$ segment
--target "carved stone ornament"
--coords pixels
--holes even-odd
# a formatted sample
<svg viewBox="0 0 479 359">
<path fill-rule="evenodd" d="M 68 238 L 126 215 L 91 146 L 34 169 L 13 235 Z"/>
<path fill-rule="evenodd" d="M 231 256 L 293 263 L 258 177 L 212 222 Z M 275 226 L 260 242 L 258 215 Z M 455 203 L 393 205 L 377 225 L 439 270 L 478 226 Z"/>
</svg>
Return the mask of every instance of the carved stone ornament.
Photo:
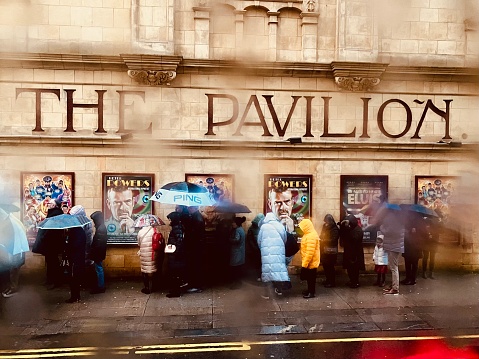
<svg viewBox="0 0 479 359">
<path fill-rule="evenodd" d="M 149 85 L 153 86 L 160 85 L 170 85 L 170 81 L 172 81 L 176 76 L 176 72 L 172 71 L 164 71 L 142 70 L 129 70 L 128 75 L 137 82 L 141 84 Z"/>
<path fill-rule="evenodd" d="M 379 78 L 374 78 L 352 77 L 335 77 L 335 81 L 338 86 L 343 89 L 351 91 L 367 91 L 378 84 L 379 84 L 380 80 Z"/>
</svg>

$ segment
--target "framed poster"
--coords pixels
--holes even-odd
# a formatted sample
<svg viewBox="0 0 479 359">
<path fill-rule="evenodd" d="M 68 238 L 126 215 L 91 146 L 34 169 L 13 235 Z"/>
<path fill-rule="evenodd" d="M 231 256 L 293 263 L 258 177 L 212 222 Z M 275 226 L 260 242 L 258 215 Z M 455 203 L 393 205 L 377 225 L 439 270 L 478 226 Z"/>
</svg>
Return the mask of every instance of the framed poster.
<svg viewBox="0 0 479 359">
<path fill-rule="evenodd" d="M 45 219 L 47 214 L 49 202 L 54 201 L 60 202 L 66 213 L 74 204 L 74 173 L 68 172 L 21 172 L 21 215 L 22 221 L 27 231 L 27 237 L 30 245 L 34 244 L 37 232 L 36 224 Z"/>
<path fill-rule="evenodd" d="M 382 201 L 387 200 L 388 196 L 388 176 L 351 175 L 340 175 L 340 196 L 341 220 L 348 214 L 354 214 L 360 221 L 361 228 L 367 228 L 375 214 L 375 204 L 379 205 Z M 376 240 L 377 231 L 364 231 L 363 243 L 370 243 L 374 244 Z"/>
<path fill-rule="evenodd" d="M 222 201 L 224 200 L 233 201 L 233 194 L 234 176 L 227 174 L 186 174 L 185 179 L 187 182 L 194 183 L 198 185 L 203 186 L 211 193 L 213 197 L 216 202 Z"/>
<path fill-rule="evenodd" d="M 459 178 L 452 176 L 415 176 L 415 203 L 423 205 L 433 210 L 439 215 L 443 227 L 439 235 L 439 242 L 441 243 L 458 244 L 460 239 L 459 229 L 455 228 L 456 223 L 453 221 L 449 221 L 451 209 L 454 204 L 454 195 L 455 189 L 459 184 Z"/>
<path fill-rule="evenodd" d="M 149 199 L 153 193 L 154 174 L 102 174 L 102 187 L 103 209 L 108 238 L 108 244 L 137 244 L 137 234 L 133 225 L 135 219 L 142 214 L 152 214 L 153 206 Z"/>
<path fill-rule="evenodd" d="M 277 210 L 277 208 L 272 208 L 272 203 L 274 207 L 274 199 L 273 197 L 278 189 L 286 189 L 290 192 L 291 206 L 286 203 L 283 206 L 288 208 L 290 215 L 300 215 L 307 218 L 311 218 L 312 200 L 312 175 L 288 175 L 266 174 L 264 176 L 264 213 L 273 212 Z"/>
</svg>

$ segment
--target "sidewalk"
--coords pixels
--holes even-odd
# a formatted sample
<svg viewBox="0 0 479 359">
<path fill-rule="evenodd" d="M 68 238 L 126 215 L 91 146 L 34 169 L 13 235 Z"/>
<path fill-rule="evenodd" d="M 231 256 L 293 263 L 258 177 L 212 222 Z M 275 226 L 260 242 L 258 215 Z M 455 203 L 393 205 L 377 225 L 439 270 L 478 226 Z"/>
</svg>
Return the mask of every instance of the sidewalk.
<svg viewBox="0 0 479 359">
<path fill-rule="evenodd" d="M 12 349 L 11 345 L 20 346 L 32 340 L 43 340 L 60 334 L 71 335 L 89 335 L 101 343 L 101 338 L 108 334 L 121 336 L 124 344 L 147 344 L 170 338 L 182 339 L 215 336 L 232 336 L 236 339 L 258 335 L 277 335 L 285 333 L 296 333 L 300 334 L 321 333 L 334 337 L 335 333 L 353 333 L 357 336 L 365 332 L 390 332 L 407 330 L 428 331 L 433 335 L 446 330 L 462 334 L 479 334 L 479 274 L 455 273 L 437 273 L 437 280 L 419 278 L 415 286 L 401 286 L 399 296 L 382 295 L 382 289 L 371 285 L 376 278 L 370 274 L 361 277 L 362 287 L 353 290 L 343 284 L 348 280 L 344 274 L 338 275 L 338 286 L 334 288 L 323 288 L 318 281 L 316 298 L 306 300 L 300 295 L 306 283 L 300 283 L 298 276 L 292 276 L 293 289 L 281 297 L 272 297 L 268 300 L 261 298 L 261 288 L 254 284 L 245 283 L 241 289 L 235 290 L 220 286 L 206 289 L 202 293 L 186 294 L 179 298 L 165 298 L 166 290 L 146 295 L 139 291 L 142 287 L 141 280 L 109 281 L 106 293 L 93 295 L 83 290 L 81 303 L 67 304 L 63 302 L 70 294 L 67 286 L 49 291 L 40 284 L 31 283 L 23 284 L 19 293 L 12 298 L 0 298 L 0 349 Z"/>
</svg>

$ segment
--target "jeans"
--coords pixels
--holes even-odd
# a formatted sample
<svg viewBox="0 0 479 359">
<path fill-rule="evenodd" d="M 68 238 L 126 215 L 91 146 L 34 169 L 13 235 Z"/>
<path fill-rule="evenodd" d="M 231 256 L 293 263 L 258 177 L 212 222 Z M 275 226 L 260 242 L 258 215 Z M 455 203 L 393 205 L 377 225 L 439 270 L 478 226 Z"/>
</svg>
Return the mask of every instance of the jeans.
<svg viewBox="0 0 479 359">
<path fill-rule="evenodd" d="M 102 265 L 102 261 L 98 261 L 100 262 L 94 262 L 94 266 L 97 278 L 97 287 L 103 289 L 105 286 L 104 274 L 104 270 Z"/>
<path fill-rule="evenodd" d="M 399 252 L 390 252 L 389 250 L 388 255 L 388 266 L 391 272 L 392 278 L 392 289 L 395 290 L 399 290 L 399 258 L 401 257 L 401 253 Z"/>
</svg>

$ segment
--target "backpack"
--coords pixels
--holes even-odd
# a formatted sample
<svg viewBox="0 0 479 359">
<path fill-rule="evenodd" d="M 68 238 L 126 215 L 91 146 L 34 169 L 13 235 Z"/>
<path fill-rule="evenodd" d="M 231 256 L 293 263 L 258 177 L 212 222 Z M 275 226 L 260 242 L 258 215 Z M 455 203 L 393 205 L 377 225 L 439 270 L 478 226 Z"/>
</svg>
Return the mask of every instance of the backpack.
<svg viewBox="0 0 479 359">
<path fill-rule="evenodd" d="M 164 241 L 163 235 L 159 232 L 157 230 L 155 226 L 154 231 L 154 232 L 152 236 L 152 259 L 154 259 L 154 254 L 161 249 L 161 246 Z"/>
</svg>

